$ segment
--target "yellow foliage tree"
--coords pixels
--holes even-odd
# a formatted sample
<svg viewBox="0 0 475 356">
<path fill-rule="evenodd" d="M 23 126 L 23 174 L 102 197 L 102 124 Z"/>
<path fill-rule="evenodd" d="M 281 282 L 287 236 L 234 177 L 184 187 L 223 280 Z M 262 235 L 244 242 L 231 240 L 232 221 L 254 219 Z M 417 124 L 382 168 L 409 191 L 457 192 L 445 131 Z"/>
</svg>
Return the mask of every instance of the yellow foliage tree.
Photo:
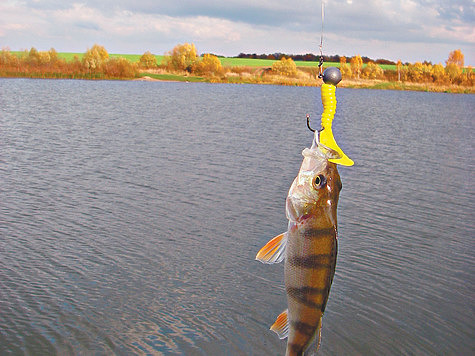
<svg viewBox="0 0 475 356">
<path fill-rule="evenodd" d="M 34 47 L 33 46 L 27 54 L 27 60 L 30 65 L 35 65 L 39 64 L 40 61 L 39 54 L 38 50 Z"/>
<path fill-rule="evenodd" d="M 351 68 L 346 61 L 346 57 L 342 56 L 341 58 L 340 56 L 340 69 L 343 78 L 349 78 L 352 76 L 352 72 Z"/>
<path fill-rule="evenodd" d="M 363 63 L 362 59 L 360 55 L 356 55 L 351 58 L 350 63 L 352 73 L 359 79 L 360 78 L 361 70 L 362 72 Z"/>
<path fill-rule="evenodd" d="M 381 67 L 375 63 L 373 62 L 369 62 L 366 67 L 362 70 L 362 75 L 364 78 L 373 79 L 378 79 L 383 77 L 384 73 Z"/>
<path fill-rule="evenodd" d="M 53 48 L 51 48 L 48 52 L 50 58 L 50 62 L 53 63 L 55 63 L 60 60 L 59 59 L 57 51 Z"/>
<path fill-rule="evenodd" d="M 132 78 L 136 76 L 137 72 L 136 68 L 136 64 L 132 63 L 125 58 L 120 57 L 118 58 L 111 58 L 105 62 L 104 62 L 103 66 L 104 74 L 111 77 L 120 78 Z"/>
<path fill-rule="evenodd" d="M 463 67 L 464 65 L 464 56 L 460 49 L 458 49 L 451 52 L 450 53 L 447 61 L 446 62 L 447 67 L 450 64 L 454 64 L 459 67 Z"/>
<path fill-rule="evenodd" d="M 469 86 L 473 86 L 475 77 L 473 73 L 473 68 L 470 66 L 468 66 L 465 70 L 463 74 L 463 80 L 462 84 Z"/>
<path fill-rule="evenodd" d="M 50 63 L 50 59 L 51 60 L 49 52 L 48 52 L 40 51 L 42 52 L 38 52 L 38 61 L 40 65 L 44 65 Z"/>
<path fill-rule="evenodd" d="M 17 66 L 19 62 L 19 58 L 11 53 L 9 48 L 3 48 L 0 52 L 0 66 Z"/>
<path fill-rule="evenodd" d="M 87 50 L 83 57 L 82 61 L 85 66 L 88 70 L 93 71 L 100 69 L 102 65 L 109 57 L 109 55 L 105 48 L 102 46 L 95 44 L 92 48 Z"/>
<path fill-rule="evenodd" d="M 462 80 L 462 74 L 463 72 L 461 67 L 454 63 L 450 63 L 446 65 L 445 69 L 445 73 L 452 84 L 459 84 Z"/>
<path fill-rule="evenodd" d="M 433 67 L 432 64 L 428 63 L 423 63 L 417 62 L 414 64 L 409 65 L 408 70 L 408 79 L 414 82 L 429 82 L 433 80 L 432 75 L 433 71 Z"/>
<path fill-rule="evenodd" d="M 292 77 L 296 76 L 297 72 L 297 68 L 295 62 L 290 58 L 288 58 L 282 57 L 281 60 L 277 61 L 272 64 L 272 72 L 276 73 L 277 74 L 285 76 Z"/>
<path fill-rule="evenodd" d="M 172 51 L 168 52 L 165 59 L 169 68 L 177 70 L 185 70 L 191 72 L 194 64 L 197 62 L 198 58 L 196 48 L 194 44 L 184 43 L 186 44 L 180 44 L 174 47 Z"/>
<path fill-rule="evenodd" d="M 445 72 L 444 68 L 442 64 L 437 64 L 432 66 L 430 75 L 434 83 L 441 84 L 445 83 L 446 79 L 445 76 Z"/>
<path fill-rule="evenodd" d="M 210 54 L 204 54 L 203 59 L 195 64 L 194 69 L 195 72 L 202 75 L 209 75 L 218 76 L 223 74 L 224 72 L 221 62 L 217 56 Z"/>
<path fill-rule="evenodd" d="M 401 74 L 402 64 L 401 60 L 398 60 L 397 64 L 396 64 L 398 76 L 398 81 L 401 81 Z"/>
<path fill-rule="evenodd" d="M 39 51 L 33 47 L 29 51 L 24 53 L 24 57 L 29 64 L 35 66 L 43 66 L 51 64 L 57 62 L 59 59 L 57 53 L 53 48 L 48 51 Z"/>
<path fill-rule="evenodd" d="M 408 71 L 407 75 L 409 80 L 413 82 L 421 82 L 423 78 L 423 66 L 421 62 L 417 62 L 408 66 Z"/>
<path fill-rule="evenodd" d="M 139 63 L 140 67 L 148 69 L 153 68 L 157 66 L 157 59 L 150 51 L 146 51 L 140 58 Z"/>
</svg>

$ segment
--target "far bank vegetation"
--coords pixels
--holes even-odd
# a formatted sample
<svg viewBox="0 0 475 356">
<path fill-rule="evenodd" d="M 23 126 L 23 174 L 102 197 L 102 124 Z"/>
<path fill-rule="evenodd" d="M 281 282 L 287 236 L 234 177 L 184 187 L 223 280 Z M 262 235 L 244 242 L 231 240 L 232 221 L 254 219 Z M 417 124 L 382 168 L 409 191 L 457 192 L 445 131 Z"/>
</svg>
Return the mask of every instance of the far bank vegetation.
<svg viewBox="0 0 475 356">
<path fill-rule="evenodd" d="M 81 55 L 68 60 L 61 57 L 53 48 L 48 51 L 38 51 L 34 48 L 18 53 L 13 53 L 8 49 L 3 49 L 0 53 L 0 76 L 7 77 L 94 79 L 131 79 L 135 78 L 193 80 L 233 83 L 251 83 L 320 86 L 321 81 L 318 77 L 318 65 L 306 66 L 289 56 L 281 55 L 265 67 L 223 65 L 218 56 L 208 53 L 199 56 L 195 45 L 191 43 L 178 44 L 164 56 L 160 63 L 155 55 L 147 51 L 135 61 L 119 56 L 110 56 L 104 47 L 96 44 Z M 474 76 L 472 67 L 464 67 L 464 54 L 459 50 L 454 50 L 449 55 L 445 65 L 426 62 L 406 63 L 399 61 L 394 65 L 386 65 L 372 61 L 359 55 L 348 58 L 338 56 L 339 62 L 329 64 L 341 68 L 343 80 L 340 86 L 371 87 L 398 89 L 474 92 Z M 450 90 L 457 86 L 461 90 Z"/>
</svg>

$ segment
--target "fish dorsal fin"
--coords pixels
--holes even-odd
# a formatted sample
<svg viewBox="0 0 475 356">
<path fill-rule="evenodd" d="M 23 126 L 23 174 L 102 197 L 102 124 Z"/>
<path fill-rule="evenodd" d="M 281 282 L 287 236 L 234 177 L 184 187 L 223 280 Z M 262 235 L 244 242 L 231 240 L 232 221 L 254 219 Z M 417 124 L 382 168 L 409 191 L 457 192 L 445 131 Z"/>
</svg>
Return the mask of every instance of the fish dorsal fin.
<svg viewBox="0 0 475 356">
<path fill-rule="evenodd" d="M 289 310 L 286 310 L 280 314 L 279 315 L 274 323 L 270 328 L 270 330 L 274 331 L 279 337 L 281 339 L 287 338 L 289 333 L 288 311 Z"/>
<path fill-rule="evenodd" d="M 269 264 L 278 263 L 284 260 L 285 256 L 285 251 L 287 243 L 287 233 L 283 233 L 271 239 L 266 245 L 261 248 L 256 256 L 256 260 L 260 261 L 263 263 Z"/>
</svg>

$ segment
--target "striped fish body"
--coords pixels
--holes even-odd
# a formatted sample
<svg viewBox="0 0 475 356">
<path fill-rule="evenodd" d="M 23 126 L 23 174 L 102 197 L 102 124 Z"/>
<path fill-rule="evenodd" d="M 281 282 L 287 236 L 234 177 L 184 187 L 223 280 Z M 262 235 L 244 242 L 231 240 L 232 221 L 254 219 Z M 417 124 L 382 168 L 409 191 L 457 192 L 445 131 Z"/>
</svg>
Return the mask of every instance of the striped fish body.
<svg viewBox="0 0 475 356">
<path fill-rule="evenodd" d="M 289 331 L 286 355 L 302 355 L 312 342 L 316 341 L 318 346 L 320 336 L 321 320 L 328 298 L 335 270 L 337 251 L 336 225 L 324 226 L 318 223 L 318 219 L 310 219 L 299 226 L 292 226 L 289 232 L 285 264 L 285 282 L 288 304 L 288 315 Z"/>
<path fill-rule="evenodd" d="M 303 355 L 315 341 L 319 345 L 322 318 L 328 298 L 335 270 L 337 251 L 337 207 L 341 183 L 336 165 L 328 160 L 332 153 L 317 145 L 303 151 L 304 159 L 298 174 L 291 186 L 286 201 L 286 214 L 289 221 L 287 232 L 276 237 L 267 243 L 259 252 L 255 258 L 265 263 L 276 263 L 285 259 L 284 278 L 289 308 L 281 314 L 271 328 L 282 338 L 288 337 L 286 355 Z"/>
<path fill-rule="evenodd" d="M 320 159 L 319 154 L 306 154 L 298 175 L 289 191 L 287 199 L 287 214 L 289 221 L 285 261 L 285 281 L 288 303 L 288 318 L 289 330 L 287 348 L 287 355 L 301 355 L 313 341 L 319 342 L 322 316 L 327 302 L 335 270 L 337 253 L 337 206 L 341 183 L 336 165 L 324 159 Z M 316 184 L 317 179 L 321 184 Z"/>
</svg>

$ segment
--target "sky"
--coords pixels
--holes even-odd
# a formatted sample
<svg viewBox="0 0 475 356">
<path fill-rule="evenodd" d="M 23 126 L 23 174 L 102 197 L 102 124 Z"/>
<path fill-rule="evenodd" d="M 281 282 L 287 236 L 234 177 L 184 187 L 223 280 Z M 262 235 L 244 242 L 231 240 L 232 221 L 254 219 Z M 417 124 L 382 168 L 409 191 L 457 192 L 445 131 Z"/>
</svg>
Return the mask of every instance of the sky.
<svg viewBox="0 0 475 356">
<path fill-rule="evenodd" d="M 241 53 L 282 53 L 293 54 L 318 53 L 322 26 L 321 0 L 76 0 L 0 0 L 0 47 L 12 50 L 22 50 L 34 47 L 40 51 L 54 48 L 59 52 L 84 52 L 96 43 L 105 47 L 109 53 L 140 54 L 149 51 L 155 54 L 164 54 L 178 44 L 194 43 L 199 53 L 211 53 L 227 56 L 235 56 Z M 450 52 L 460 48 L 465 57 L 465 65 L 475 66 L 475 0 L 325 0 L 323 42 L 323 53 L 327 55 L 343 55 L 349 57 L 359 54 L 374 59 L 380 58 L 411 63 L 427 61 L 444 64 Z"/>
</svg>

